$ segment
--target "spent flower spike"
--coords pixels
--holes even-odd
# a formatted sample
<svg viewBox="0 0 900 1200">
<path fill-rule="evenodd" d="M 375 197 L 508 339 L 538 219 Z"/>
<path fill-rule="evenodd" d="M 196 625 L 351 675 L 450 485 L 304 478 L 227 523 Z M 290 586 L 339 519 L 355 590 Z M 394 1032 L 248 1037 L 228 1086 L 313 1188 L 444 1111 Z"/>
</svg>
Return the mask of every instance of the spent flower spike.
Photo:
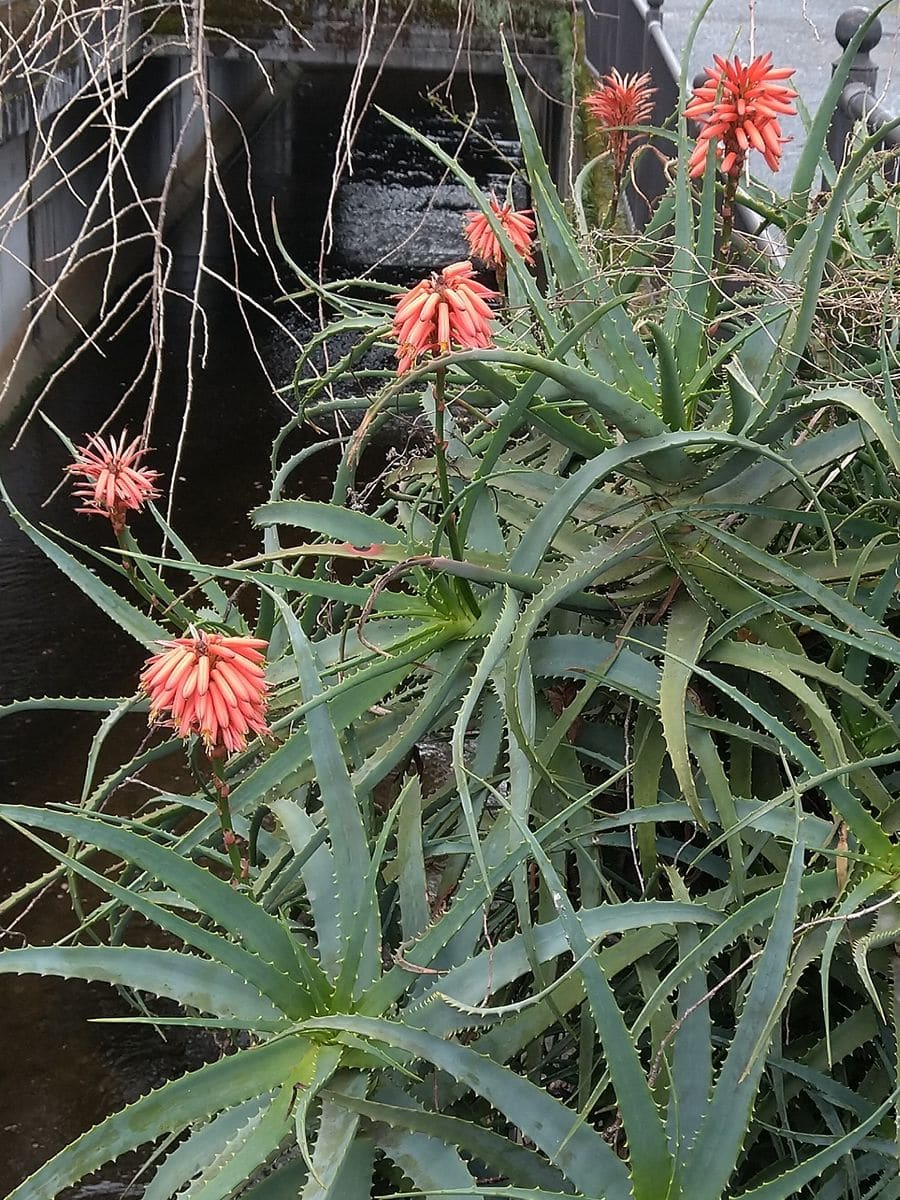
<svg viewBox="0 0 900 1200">
<path fill-rule="evenodd" d="M 208 752 L 222 746 L 227 754 L 245 749 L 248 734 L 268 734 L 270 730 L 266 724 L 267 686 L 264 673 L 266 640 L 198 631 L 191 627 L 190 636 L 162 643 L 164 650 L 148 659 L 141 676 L 141 688 L 151 701 L 150 723 L 160 721 L 166 713 L 178 735 L 185 739 L 194 734 L 202 737 Z"/>
<path fill-rule="evenodd" d="M 84 446 L 77 449 L 75 461 L 67 466 L 66 471 L 79 478 L 73 494 L 85 504 L 76 511 L 91 515 L 100 514 L 110 519 L 117 534 L 124 530 L 128 511 L 140 511 L 145 502 L 160 495 L 155 485 L 159 473 L 142 465 L 141 460 L 148 450 L 140 436 L 126 442 L 128 432 L 124 431 L 118 440 L 92 435 Z"/>
<path fill-rule="evenodd" d="M 498 294 L 475 279 L 472 263 L 468 260 L 455 263 L 421 281 L 398 298 L 393 324 L 393 335 L 397 342 L 398 375 L 411 369 L 421 355 L 447 353 L 454 347 L 465 349 L 489 348 L 492 344 L 491 320 L 493 315 L 487 301 L 497 298 Z"/>
<path fill-rule="evenodd" d="M 604 133 L 613 161 L 616 172 L 620 174 L 624 170 L 630 146 L 636 135 L 626 127 L 644 125 L 652 113 L 655 88 L 651 86 L 651 77 L 648 73 L 622 76 L 615 68 L 604 76 L 584 100 L 584 106 Z"/>
<path fill-rule="evenodd" d="M 532 243 L 535 230 L 535 223 L 531 216 L 532 210 L 514 210 L 508 201 L 502 204 L 492 195 L 489 200 L 492 211 L 504 230 L 516 253 L 527 263 L 533 263 Z M 482 212 L 472 211 L 467 213 L 464 234 L 473 256 L 493 268 L 503 267 L 506 257 L 502 247 L 486 216 Z"/>
<path fill-rule="evenodd" d="M 759 151 L 772 171 L 778 171 L 783 145 L 787 140 L 782 134 L 779 117 L 797 114 L 791 103 L 798 93 L 783 82 L 794 74 L 794 68 L 772 68 L 772 53 L 768 52 L 745 65 L 737 55 L 732 62 L 714 55 L 715 66 L 706 68 L 707 81 L 694 89 L 693 97 L 685 110 L 685 115 L 704 124 L 690 159 L 690 175 L 697 178 L 705 169 L 708 144 L 713 141 L 724 174 L 735 179 L 740 176 L 748 153 L 752 148 Z"/>
</svg>

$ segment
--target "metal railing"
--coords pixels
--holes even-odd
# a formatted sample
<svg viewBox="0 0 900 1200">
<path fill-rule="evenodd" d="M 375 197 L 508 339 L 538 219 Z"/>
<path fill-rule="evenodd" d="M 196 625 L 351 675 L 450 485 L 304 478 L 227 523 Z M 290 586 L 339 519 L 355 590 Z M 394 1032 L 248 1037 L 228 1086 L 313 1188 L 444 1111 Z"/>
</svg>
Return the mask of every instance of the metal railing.
<svg viewBox="0 0 900 1200">
<path fill-rule="evenodd" d="M 900 150 L 900 126 L 890 127 L 897 117 L 881 105 L 877 99 L 878 79 L 878 66 L 871 60 L 870 53 L 882 40 L 883 28 L 880 19 L 876 18 L 867 30 L 851 65 L 848 80 L 843 89 L 828 134 L 828 153 L 837 166 L 842 165 L 851 147 L 853 133 L 859 121 L 864 121 L 870 134 L 883 132 L 879 143 L 880 149 L 892 151 Z M 868 10 L 859 5 L 842 13 L 836 24 L 835 38 L 844 49 L 868 15 Z M 900 156 L 887 157 L 884 166 L 886 177 L 896 183 L 900 177 Z"/>
<path fill-rule="evenodd" d="M 606 75 L 614 66 L 621 74 L 649 72 L 656 91 L 651 123 L 662 127 L 674 114 L 678 104 L 679 60 L 663 32 L 663 0 L 583 0 L 586 65 L 598 76 Z M 850 69 L 848 81 L 842 91 L 828 134 L 828 153 L 839 168 L 845 160 L 857 122 L 864 119 L 870 132 L 876 133 L 895 119 L 878 101 L 876 93 L 878 70 L 869 53 L 881 40 L 884 28 L 876 17 L 864 37 Z M 643 148 L 634 156 L 630 181 L 623 194 L 634 226 L 642 229 L 669 180 L 664 161 L 674 154 L 672 143 L 662 138 L 649 138 L 650 149 Z M 865 7 L 856 6 L 845 11 L 836 22 L 835 37 L 843 49 L 870 13 Z M 880 147 L 889 150 L 900 149 L 900 127 L 885 129 Z M 900 156 L 887 158 L 884 172 L 893 182 L 900 178 Z"/>
</svg>

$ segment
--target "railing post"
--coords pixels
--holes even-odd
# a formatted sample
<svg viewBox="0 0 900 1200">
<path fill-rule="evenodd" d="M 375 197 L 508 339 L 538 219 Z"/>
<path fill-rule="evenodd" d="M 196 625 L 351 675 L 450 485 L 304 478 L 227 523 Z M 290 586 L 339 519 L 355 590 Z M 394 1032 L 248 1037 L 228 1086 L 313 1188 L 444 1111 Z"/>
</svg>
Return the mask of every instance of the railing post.
<svg viewBox="0 0 900 1200">
<path fill-rule="evenodd" d="M 851 66 L 847 82 L 864 85 L 874 95 L 877 84 L 878 67 L 871 59 L 869 52 L 882 41 L 883 29 L 880 19 L 876 18 L 865 33 Z M 833 114 L 827 137 L 827 147 L 829 155 L 838 168 L 842 167 L 847 151 L 847 146 L 856 120 L 848 110 L 842 93 Z M 854 35 L 869 16 L 869 10 L 862 6 L 853 6 L 842 13 L 838 18 L 835 29 L 836 40 L 845 50 Z"/>
<path fill-rule="evenodd" d="M 652 26 L 657 25 L 662 26 L 663 20 L 662 8 L 663 0 L 647 0 L 647 11 L 645 19 L 642 60 L 644 72 L 650 69 L 650 61 L 649 42 Z"/>
</svg>

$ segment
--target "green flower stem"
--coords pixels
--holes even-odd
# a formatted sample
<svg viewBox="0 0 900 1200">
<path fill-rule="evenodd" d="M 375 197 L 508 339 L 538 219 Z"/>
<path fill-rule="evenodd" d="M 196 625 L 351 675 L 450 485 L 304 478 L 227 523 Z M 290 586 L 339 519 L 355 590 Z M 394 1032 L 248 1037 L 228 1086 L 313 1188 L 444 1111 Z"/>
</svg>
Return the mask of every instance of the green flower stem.
<svg viewBox="0 0 900 1200">
<path fill-rule="evenodd" d="M 722 226 L 719 259 L 720 266 L 723 272 L 727 269 L 731 256 L 736 197 L 738 185 L 738 178 L 732 175 L 728 175 L 725 180 L 721 212 Z"/>
<path fill-rule="evenodd" d="M 145 600 L 152 610 L 162 608 L 162 604 L 152 585 L 142 578 L 135 560 L 128 556 L 138 548 L 130 535 L 126 526 L 113 523 L 113 528 L 117 544 L 122 552 L 121 566 L 129 581 L 139 595 Z M 149 568 L 143 565 L 141 569 L 146 575 Z M 172 603 L 176 600 L 174 594 L 170 593 Z M 153 572 L 154 576 L 159 579 L 157 575 Z"/>
<path fill-rule="evenodd" d="M 229 801 L 229 787 L 224 777 L 223 768 L 224 760 L 207 754 L 212 776 L 213 785 L 216 795 L 216 802 L 224 843 L 233 871 L 235 884 L 242 882 L 246 876 L 246 870 L 241 854 L 238 837 L 234 830 Z"/>
<path fill-rule="evenodd" d="M 435 454 L 439 489 L 445 513 L 449 514 L 446 524 L 452 559 L 463 561 L 456 516 L 453 506 L 446 461 L 446 452 L 447 444 L 445 439 L 444 416 L 446 405 L 446 367 L 437 367 L 435 374 L 434 392 L 435 404 Z M 476 618 L 480 615 L 480 610 L 468 580 L 461 579 L 459 585 L 462 598 Z"/>
<path fill-rule="evenodd" d="M 625 164 L 615 163 L 614 172 L 609 206 L 602 226 L 603 230 L 610 230 L 614 228 L 618 212 L 624 177 Z"/>
</svg>

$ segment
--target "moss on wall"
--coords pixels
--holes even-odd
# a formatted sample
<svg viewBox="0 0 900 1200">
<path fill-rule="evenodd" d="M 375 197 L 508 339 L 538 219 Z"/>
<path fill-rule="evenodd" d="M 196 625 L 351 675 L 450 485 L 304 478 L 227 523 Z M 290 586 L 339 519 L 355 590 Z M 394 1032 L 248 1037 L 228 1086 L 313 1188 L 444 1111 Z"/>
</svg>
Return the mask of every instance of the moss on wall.
<svg viewBox="0 0 900 1200">
<path fill-rule="evenodd" d="M 553 36 L 555 22 L 561 12 L 567 8 L 569 0 L 474 0 L 475 27 L 495 32 L 501 25 L 514 26 L 519 37 L 548 39 Z M 257 0 L 206 0 L 205 8 L 207 25 L 238 37 L 256 40 L 267 40 L 285 28 L 272 4 Z M 301 30 L 310 25 L 314 19 L 324 17 L 340 25 L 354 26 L 354 17 L 361 19 L 363 8 L 362 0 L 277 0 L 294 25 Z M 416 0 L 409 20 L 414 24 L 456 29 L 459 17 L 458 0 Z M 169 10 L 159 14 L 158 2 L 152 5 L 153 29 L 159 33 L 179 33 L 183 28 L 182 6 L 173 4 Z M 380 23 L 386 28 L 401 18 L 407 7 L 407 0 L 381 0 Z"/>
<path fill-rule="evenodd" d="M 568 0 L 474 0 L 474 16 L 476 24 L 495 31 L 502 25 L 509 26 L 513 24 L 519 35 L 547 37 L 552 36 L 554 23 L 560 12 L 569 9 Z M 413 18 L 418 22 L 432 22 L 438 25 L 456 27 L 459 16 L 459 0 L 417 0 Z M 387 0 L 387 7 L 398 18 L 406 8 L 406 3 L 401 0 Z"/>
</svg>

